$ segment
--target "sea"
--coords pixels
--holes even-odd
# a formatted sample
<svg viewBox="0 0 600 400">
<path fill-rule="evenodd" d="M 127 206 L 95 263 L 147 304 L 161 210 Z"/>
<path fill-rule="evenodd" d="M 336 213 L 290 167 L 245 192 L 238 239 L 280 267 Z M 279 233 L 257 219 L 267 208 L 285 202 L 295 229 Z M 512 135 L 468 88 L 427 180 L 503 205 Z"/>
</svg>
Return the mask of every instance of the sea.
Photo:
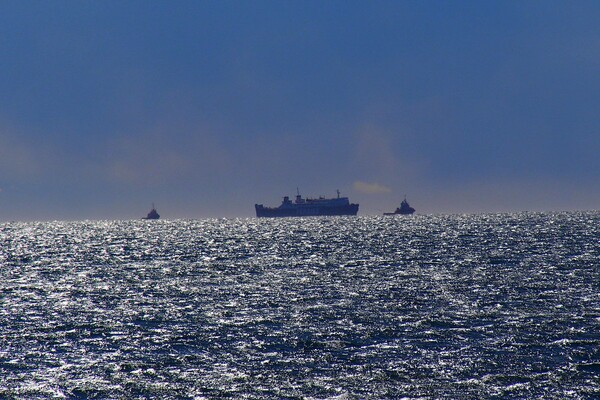
<svg viewBox="0 0 600 400">
<path fill-rule="evenodd" d="M 561 212 L 466 215 L 441 215 L 221 219 L 137 221 L 0 222 L 0 398 L 17 399 L 600 399 L 600 212 Z"/>
</svg>

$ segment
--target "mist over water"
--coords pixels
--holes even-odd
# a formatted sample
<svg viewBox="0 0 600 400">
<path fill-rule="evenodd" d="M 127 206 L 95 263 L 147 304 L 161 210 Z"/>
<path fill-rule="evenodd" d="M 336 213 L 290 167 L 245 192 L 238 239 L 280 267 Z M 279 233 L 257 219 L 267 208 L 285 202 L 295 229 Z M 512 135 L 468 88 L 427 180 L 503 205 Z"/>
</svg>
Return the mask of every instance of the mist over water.
<svg viewBox="0 0 600 400">
<path fill-rule="evenodd" d="M 266 398 L 270 399 L 457 398 L 521 398 L 592 399 L 600 395 L 600 212 L 436 216 L 181 220 L 173 221 L 98 221 L 0 224 L 0 398 Z"/>
</svg>

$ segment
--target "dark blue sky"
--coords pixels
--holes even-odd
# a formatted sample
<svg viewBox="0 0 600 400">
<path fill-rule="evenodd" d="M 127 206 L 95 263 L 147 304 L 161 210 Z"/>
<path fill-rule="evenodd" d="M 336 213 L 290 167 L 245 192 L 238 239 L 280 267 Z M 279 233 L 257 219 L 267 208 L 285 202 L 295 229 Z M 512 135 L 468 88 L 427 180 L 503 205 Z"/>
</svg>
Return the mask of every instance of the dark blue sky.
<svg viewBox="0 0 600 400">
<path fill-rule="evenodd" d="M 253 217 L 253 203 L 278 204 L 282 195 L 294 195 L 297 186 L 305 196 L 334 196 L 336 188 L 362 206 L 359 214 L 377 214 L 395 209 L 405 193 L 418 212 L 433 213 L 600 209 L 600 2 L 513 1 L 175 1 L 30 1 L 5 2 L 0 7 L 0 220 L 137 218 L 145 214 L 153 201 L 165 218 Z"/>
</svg>

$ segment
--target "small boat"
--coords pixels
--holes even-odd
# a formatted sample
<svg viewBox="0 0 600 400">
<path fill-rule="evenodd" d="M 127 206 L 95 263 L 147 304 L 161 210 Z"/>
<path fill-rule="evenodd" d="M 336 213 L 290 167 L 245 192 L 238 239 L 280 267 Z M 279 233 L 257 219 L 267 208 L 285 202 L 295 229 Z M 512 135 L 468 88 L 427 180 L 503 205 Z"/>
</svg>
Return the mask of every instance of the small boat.
<svg viewBox="0 0 600 400">
<path fill-rule="evenodd" d="M 409 215 L 414 213 L 415 209 L 414 208 L 410 206 L 405 197 L 405 199 L 401 202 L 401 206 L 394 211 L 396 212 L 390 213 L 384 213 L 384 215 Z"/>
<path fill-rule="evenodd" d="M 145 217 L 141 219 L 148 220 L 156 220 L 160 218 L 160 216 L 157 212 L 153 203 L 151 211 L 148 213 L 146 217 Z"/>
</svg>

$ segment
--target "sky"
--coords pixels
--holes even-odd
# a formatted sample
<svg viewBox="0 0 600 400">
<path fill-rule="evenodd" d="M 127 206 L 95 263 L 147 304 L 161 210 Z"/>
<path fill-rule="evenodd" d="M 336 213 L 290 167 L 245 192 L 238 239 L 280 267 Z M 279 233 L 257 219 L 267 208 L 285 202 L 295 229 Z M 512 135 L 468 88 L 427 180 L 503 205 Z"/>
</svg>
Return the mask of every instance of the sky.
<svg viewBox="0 0 600 400">
<path fill-rule="evenodd" d="M 137 219 L 147 214 L 153 202 L 163 218 L 254 217 L 254 203 L 277 206 L 284 195 L 335 197 L 337 190 L 360 205 L 359 215 L 375 215 L 396 209 L 404 197 L 422 214 L 584 210 L 600 210 L 600 1 L 335 1 L 185 1 L 6 1 L 0 7 L 0 221 L 111 219 Z"/>
</svg>

